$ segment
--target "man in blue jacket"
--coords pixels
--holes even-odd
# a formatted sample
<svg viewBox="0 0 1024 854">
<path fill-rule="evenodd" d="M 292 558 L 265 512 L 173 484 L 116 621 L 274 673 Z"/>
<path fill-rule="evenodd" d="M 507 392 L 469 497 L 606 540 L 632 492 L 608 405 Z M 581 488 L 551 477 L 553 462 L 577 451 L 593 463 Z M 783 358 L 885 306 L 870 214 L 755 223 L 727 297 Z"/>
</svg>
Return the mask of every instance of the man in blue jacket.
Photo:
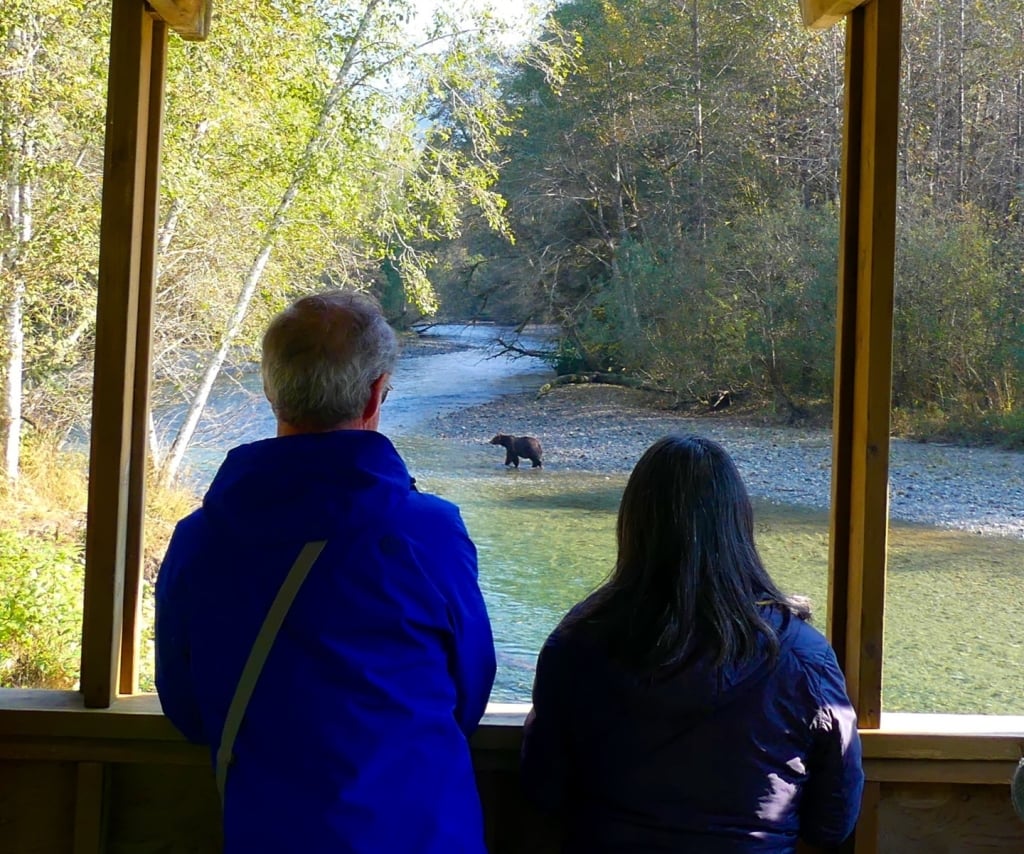
<svg viewBox="0 0 1024 854">
<path fill-rule="evenodd" d="M 402 458 L 377 427 L 399 346 L 374 299 L 353 291 L 336 291 L 300 299 L 273 320 L 263 338 L 264 390 L 278 421 L 277 437 L 231 449 L 197 511 L 178 523 L 161 568 L 156 591 L 157 686 L 166 716 L 191 740 L 208 745 L 216 758 L 236 685 L 271 606 L 306 543 L 327 541 L 282 620 L 240 720 L 225 790 L 225 851 L 310 854 L 352 852 L 484 853 L 482 818 L 468 741 L 485 709 L 495 671 L 493 639 L 477 580 L 476 552 L 455 505 L 416 491 Z"/>
</svg>

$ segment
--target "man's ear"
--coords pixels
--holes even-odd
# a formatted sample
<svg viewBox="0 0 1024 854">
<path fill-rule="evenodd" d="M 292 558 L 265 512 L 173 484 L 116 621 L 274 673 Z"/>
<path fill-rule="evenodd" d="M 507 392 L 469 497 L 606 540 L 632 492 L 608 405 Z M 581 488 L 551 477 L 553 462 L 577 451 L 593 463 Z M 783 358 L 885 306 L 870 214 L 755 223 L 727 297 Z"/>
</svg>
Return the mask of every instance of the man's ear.
<svg viewBox="0 0 1024 854">
<path fill-rule="evenodd" d="M 379 415 L 382 402 L 382 398 L 389 383 L 390 375 L 386 373 L 380 376 L 371 383 L 371 393 L 366 405 L 362 414 L 362 422 L 368 423 L 375 419 L 379 419 Z"/>
</svg>

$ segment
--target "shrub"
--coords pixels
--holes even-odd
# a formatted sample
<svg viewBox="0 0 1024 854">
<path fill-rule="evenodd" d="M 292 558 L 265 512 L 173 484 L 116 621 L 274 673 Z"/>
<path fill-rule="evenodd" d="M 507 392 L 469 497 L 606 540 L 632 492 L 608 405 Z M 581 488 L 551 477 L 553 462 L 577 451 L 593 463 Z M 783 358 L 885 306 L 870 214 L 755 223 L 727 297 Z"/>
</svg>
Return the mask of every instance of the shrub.
<svg viewBox="0 0 1024 854">
<path fill-rule="evenodd" d="M 81 549 L 77 546 L 0 529 L 0 687 L 21 687 L 74 688 L 77 682 L 80 664 L 84 565 Z"/>
</svg>

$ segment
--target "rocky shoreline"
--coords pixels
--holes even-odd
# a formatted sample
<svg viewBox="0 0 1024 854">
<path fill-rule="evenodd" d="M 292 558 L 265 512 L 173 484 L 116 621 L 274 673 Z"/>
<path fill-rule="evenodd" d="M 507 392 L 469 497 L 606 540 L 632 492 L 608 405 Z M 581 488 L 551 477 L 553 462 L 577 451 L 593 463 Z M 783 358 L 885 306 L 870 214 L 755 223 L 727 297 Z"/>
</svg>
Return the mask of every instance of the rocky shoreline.
<svg viewBox="0 0 1024 854">
<path fill-rule="evenodd" d="M 725 412 L 695 417 L 660 408 L 658 395 L 606 385 L 575 385 L 556 388 L 540 397 L 533 393 L 510 395 L 482 405 L 435 417 L 432 428 L 439 437 L 476 446 L 498 432 L 539 437 L 543 444 L 546 470 L 573 470 L 600 473 L 628 473 L 647 447 L 658 438 L 669 433 L 699 433 L 722 443 L 736 461 L 753 496 L 778 503 L 827 509 L 830 498 L 831 436 L 827 430 L 775 426 Z M 893 440 L 890 457 L 890 504 L 892 518 L 985 534 L 1024 538 L 1024 452 L 921 443 Z"/>
</svg>

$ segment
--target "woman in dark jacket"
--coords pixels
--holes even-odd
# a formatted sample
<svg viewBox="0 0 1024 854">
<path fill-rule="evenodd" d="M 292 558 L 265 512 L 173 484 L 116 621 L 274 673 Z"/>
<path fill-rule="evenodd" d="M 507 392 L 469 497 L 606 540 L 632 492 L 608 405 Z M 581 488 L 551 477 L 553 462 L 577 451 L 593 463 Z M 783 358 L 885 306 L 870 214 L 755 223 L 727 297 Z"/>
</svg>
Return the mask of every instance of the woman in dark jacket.
<svg viewBox="0 0 1024 854">
<path fill-rule="evenodd" d="M 805 622 L 810 615 L 806 602 L 783 594 L 768 575 L 755 548 L 751 502 L 735 465 L 720 445 L 696 436 L 662 438 L 645 453 L 628 480 L 617 519 L 618 559 L 611 579 L 569 613 L 546 642 L 539 659 L 523 745 L 522 772 L 529 795 L 543 807 L 563 814 L 567 852 L 793 852 L 799 836 L 812 845 L 835 846 L 851 834 L 859 812 L 863 781 L 856 721 L 834 653 L 823 636 Z"/>
</svg>

